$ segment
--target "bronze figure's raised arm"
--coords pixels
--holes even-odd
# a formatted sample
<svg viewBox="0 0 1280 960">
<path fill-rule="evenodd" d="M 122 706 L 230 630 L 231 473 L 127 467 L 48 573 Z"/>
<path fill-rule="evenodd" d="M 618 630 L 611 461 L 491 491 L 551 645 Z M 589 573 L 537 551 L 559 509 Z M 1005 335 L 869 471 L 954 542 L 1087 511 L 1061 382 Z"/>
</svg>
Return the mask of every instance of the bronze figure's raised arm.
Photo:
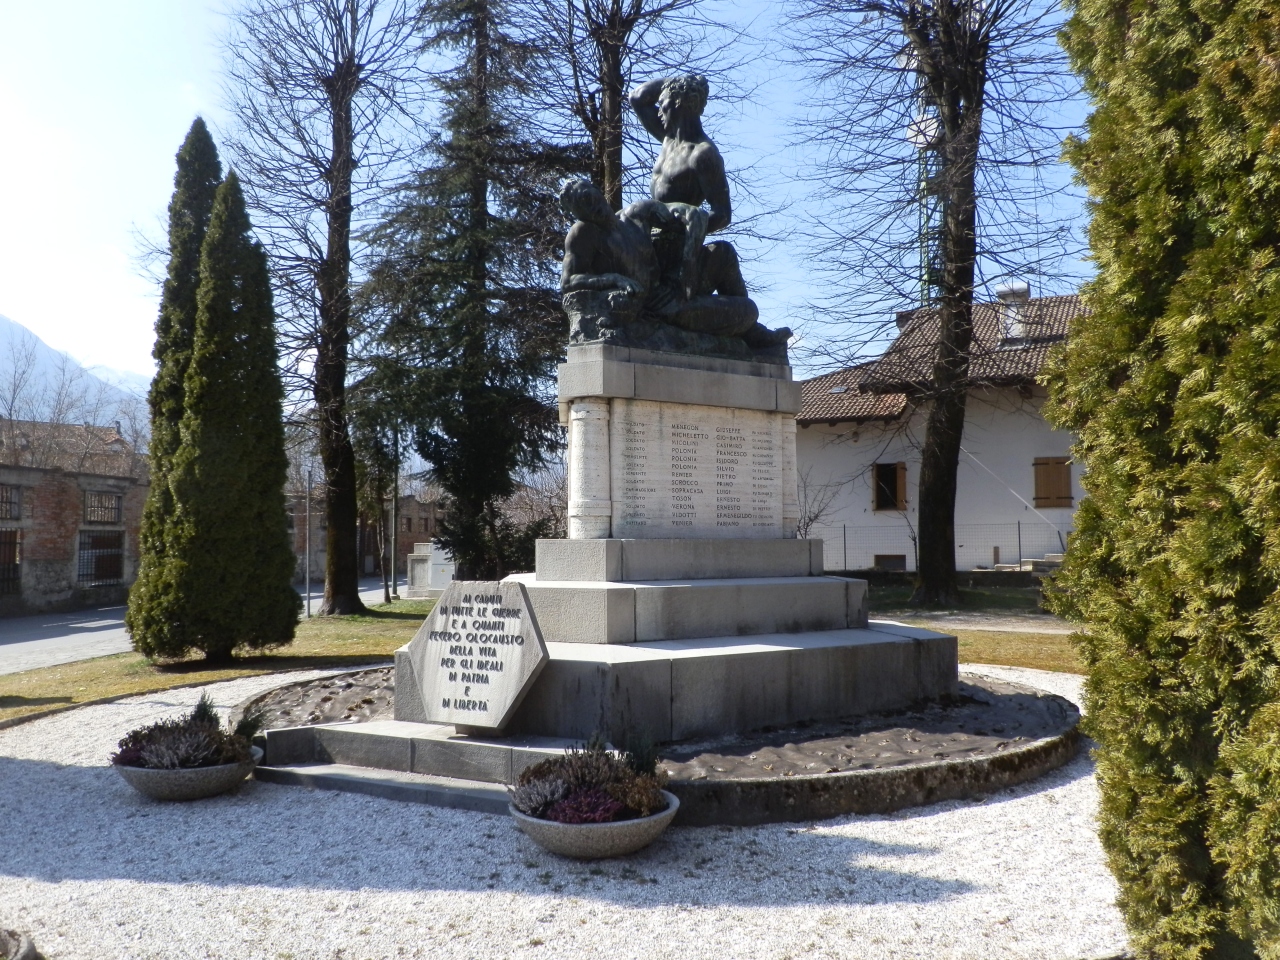
<svg viewBox="0 0 1280 960">
<path fill-rule="evenodd" d="M 670 204 L 685 204 L 698 208 L 705 202 L 710 211 L 706 228 L 706 233 L 713 233 L 729 225 L 732 219 L 730 195 L 723 160 L 716 146 L 703 131 L 701 117 L 706 104 L 709 90 L 706 79 L 698 74 L 649 81 L 631 92 L 629 100 L 646 130 L 663 144 L 651 176 L 651 194 L 653 199 Z"/>
</svg>

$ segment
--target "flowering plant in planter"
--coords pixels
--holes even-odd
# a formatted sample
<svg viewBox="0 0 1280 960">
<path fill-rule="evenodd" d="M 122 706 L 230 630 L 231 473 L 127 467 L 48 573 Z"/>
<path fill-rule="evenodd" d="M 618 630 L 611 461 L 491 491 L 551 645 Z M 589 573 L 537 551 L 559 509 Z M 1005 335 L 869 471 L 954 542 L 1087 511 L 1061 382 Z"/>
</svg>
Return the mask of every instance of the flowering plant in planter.
<svg viewBox="0 0 1280 960">
<path fill-rule="evenodd" d="M 205 692 L 188 715 L 156 722 L 130 731 L 120 740 L 117 751 L 109 758 L 112 764 L 118 766 L 165 770 L 192 769 L 250 762 L 253 758 L 251 741 L 262 725 L 262 717 L 255 714 L 244 717 L 234 729 L 224 730 L 213 703 Z"/>
<path fill-rule="evenodd" d="M 250 742 L 262 724 L 261 715 L 248 715 L 234 729 L 224 730 L 208 694 L 202 695 L 190 714 L 137 728 L 127 733 L 110 759 L 114 769 L 138 792 L 155 800 L 187 801 L 215 796 L 233 789 L 250 775 L 262 752 Z"/>
<path fill-rule="evenodd" d="M 565 824 L 589 824 L 610 823 L 648 817 L 667 809 L 669 802 L 663 791 L 667 774 L 657 769 L 658 754 L 648 745 L 620 754 L 609 751 L 598 734 L 581 749 L 571 748 L 563 755 L 542 761 L 524 770 L 510 790 L 512 808 L 527 816 Z"/>
</svg>

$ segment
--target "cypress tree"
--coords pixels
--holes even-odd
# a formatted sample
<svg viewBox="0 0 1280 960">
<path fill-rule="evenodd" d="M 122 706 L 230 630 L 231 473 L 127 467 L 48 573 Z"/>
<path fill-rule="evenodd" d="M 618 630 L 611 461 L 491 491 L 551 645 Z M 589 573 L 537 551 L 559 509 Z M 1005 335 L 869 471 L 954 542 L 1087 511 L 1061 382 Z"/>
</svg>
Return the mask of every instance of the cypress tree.
<svg viewBox="0 0 1280 960">
<path fill-rule="evenodd" d="M 251 237 L 243 194 L 233 171 L 219 187 L 201 254 L 197 314 L 191 358 L 184 382 L 185 408 L 170 474 L 174 513 L 165 545 L 165 593 L 156 613 L 173 625 L 160 655 L 174 657 L 197 648 L 210 662 L 228 659 L 237 648 L 261 649 L 288 643 L 293 637 L 301 601 L 291 585 L 294 561 L 287 537 L 283 487 L 286 476 L 282 414 L 283 393 L 277 367 L 273 310 L 265 253 Z"/>
<path fill-rule="evenodd" d="M 149 392 L 151 428 L 149 451 L 150 484 L 140 527 L 140 568 L 131 592 L 126 620 L 136 650 L 149 655 L 166 641 L 162 638 L 171 625 L 151 615 L 154 597 L 164 589 L 164 544 L 167 525 L 174 512 L 168 482 L 172 459 L 179 443 L 179 425 L 184 409 L 184 381 L 190 358 L 196 320 L 200 254 L 213 206 L 215 192 L 223 177 L 216 147 L 202 118 L 196 117 L 178 153 L 173 195 L 169 207 L 169 263 L 156 325 L 156 338 L 153 354 L 158 367 Z"/>
<path fill-rule="evenodd" d="M 1120 902 L 1140 954 L 1167 958 L 1280 958 L 1280 473 L 1280 73 L 1280 38 L 1271 9 L 1247 0 L 1193 6 L 1176 0 L 1075 0 L 1064 42 L 1094 101 L 1086 137 L 1068 150 L 1094 201 L 1090 240 L 1099 275 L 1085 293 L 1092 313 L 1078 321 L 1050 374 L 1052 420 L 1077 434 L 1087 490 L 1052 601 L 1056 610 L 1088 624 L 1078 643 L 1090 669 L 1086 689 L 1089 731 L 1097 741 L 1101 838 L 1122 891 Z"/>
</svg>

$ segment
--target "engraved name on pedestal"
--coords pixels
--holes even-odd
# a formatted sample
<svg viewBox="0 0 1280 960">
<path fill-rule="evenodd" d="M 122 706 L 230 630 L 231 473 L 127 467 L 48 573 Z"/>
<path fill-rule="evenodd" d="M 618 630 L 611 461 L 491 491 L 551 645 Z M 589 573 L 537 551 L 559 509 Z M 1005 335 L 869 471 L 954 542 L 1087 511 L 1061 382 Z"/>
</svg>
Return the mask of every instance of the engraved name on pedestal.
<svg viewBox="0 0 1280 960">
<path fill-rule="evenodd" d="M 612 411 L 612 446 L 613 536 L 620 538 L 750 537 L 771 538 L 782 536 L 782 413 L 648 401 L 614 399 Z"/>
<path fill-rule="evenodd" d="M 548 654 L 523 584 L 511 582 L 452 581 L 407 648 L 429 722 L 452 724 L 465 728 L 502 729 L 548 660 Z"/>
</svg>

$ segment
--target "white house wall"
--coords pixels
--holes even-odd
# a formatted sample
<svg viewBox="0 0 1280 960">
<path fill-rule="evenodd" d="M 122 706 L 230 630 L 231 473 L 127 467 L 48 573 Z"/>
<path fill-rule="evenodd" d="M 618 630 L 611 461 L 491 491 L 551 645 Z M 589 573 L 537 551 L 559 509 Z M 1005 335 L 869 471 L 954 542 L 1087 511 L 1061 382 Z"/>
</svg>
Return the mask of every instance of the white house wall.
<svg viewBox="0 0 1280 960">
<path fill-rule="evenodd" d="M 959 469 L 956 514 L 957 569 L 989 568 L 997 561 L 1005 564 L 1061 552 L 1075 508 L 1034 508 L 1034 458 L 1069 455 L 1071 435 L 1051 428 L 1040 413 L 1045 393 L 1037 388 L 1029 399 L 1021 397 L 1016 389 L 989 389 L 970 393 Z M 924 417 L 917 413 L 903 423 L 817 424 L 797 430 L 797 455 L 802 484 L 801 497 L 812 501 L 835 491 L 829 507 L 809 531 L 809 536 L 824 539 L 826 566 L 830 570 L 870 568 L 881 557 L 903 556 L 908 570 L 916 569 L 914 539 L 920 464 L 919 447 L 924 431 Z M 907 464 L 907 510 L 873 510 L 873 464 L 897 462 Z M 1082 496 L 1079 466 L 1071 464 L 1073 504 Z"/>
</svg>

